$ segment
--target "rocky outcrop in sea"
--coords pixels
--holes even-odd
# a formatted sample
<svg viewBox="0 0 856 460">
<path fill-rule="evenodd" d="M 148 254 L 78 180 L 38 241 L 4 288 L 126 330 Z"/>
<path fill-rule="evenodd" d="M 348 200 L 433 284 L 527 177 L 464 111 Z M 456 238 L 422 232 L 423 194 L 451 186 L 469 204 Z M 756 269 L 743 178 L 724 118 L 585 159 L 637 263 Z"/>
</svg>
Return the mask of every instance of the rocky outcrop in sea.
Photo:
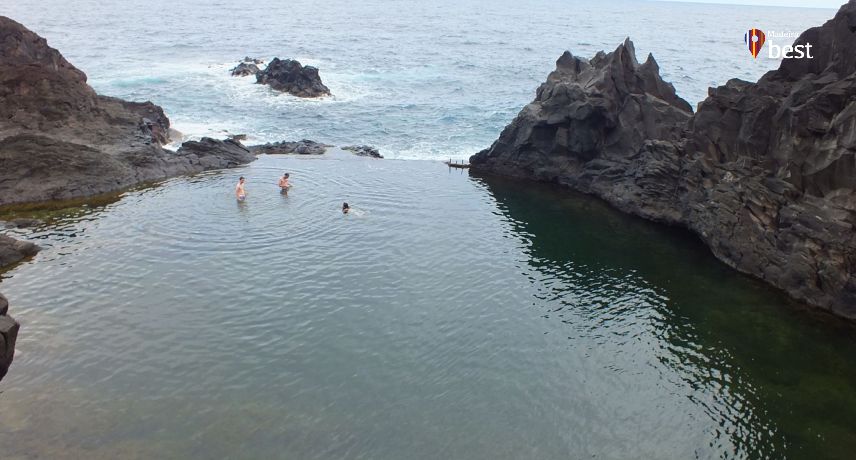
<svg viewBox="0 0 856 460">
<path fill-rule="evenodd" d="M 712 90 L 693 116 L 688 105 L 677 97 L 672 86 L 662 80 L 652 56 L 638 65 L 629 40 L 609 55 L 600 53 L 588 62 L 566 53 L 557 62 L 557 68 L 538 90 L 535 101 L 525 107 L 491 147 L 471 157 L 472 170 L 554 182 L 604 199 L 621 210 L 650 219 L 686 227 L 697 233 L 719 259 L 737 269 L 761 279 L 808 303 L 856 319 L 856 74 L 856 0 L 849 1 L 827 24 L 805 31 L 794 44 L 811 43 L 815 58 L 784 60 L 779 69 L 765 74 L 757 83 L 735 80 Z"/>
<path fill-rule="evenodd" d="M 312 155 L 319 155 L 324 154 L 330 145 L 320 143 L 312 140 L 305 139 L 300 141 L 283 141 L 263 144 L 249 147 L 250 151 L 256 154 L 289 154 Z"/>
<path fill-rule="evenodd" d="M 230 70 L 232 76 L 243 77 L 252 75 L 256 75 L 260 70 L 260 69 L 255 63 L 241 62 L 235 67 Z"/>
<path fill-rule="evenodd" d="M 352 146 L 346 146 L 342 147 L 342 150 L 350 151 L 358 156 L 363 156 L 381 159 L 383 158 L 378 149 L 367 145 L 354 145 Z"/>
<path fill-rule="evenodd" d="M 162 147 L 170 141 L 170 123 L 162 109 L 151 102 L 132 102 L 98 95 L 87 83 L 86 75 L 68 62 L 42 38 L 8 17 L 0 17 L 0 165 L 0 206 L 14 204 L 78 198 L 114 191 L 142 182 L 153 181 L 176 175 L 199 172 L 224 164 L 234 164 L 232 147 L 223 143 L 207 151 L 205 161 L 185 151 L 173 152 Z M 251 161 L 255 156 L 247 155 L 242 161 Z M 222 157 L 223 161 L 213 161 L 214 157 Z"/>
<path fill-rule="evenodd" d="M 276 90 L 286 92 L 295 96 L 305 98 L 312 98 L 331 95 L 329 88 L 322 83 L 317 68 L 310 66 L 302 66 L 300 62 L 290 59 L 281 60 L 275 57 L 264 69 L 256 73 L 257 84 L 266 84 Z"/>
</svg>

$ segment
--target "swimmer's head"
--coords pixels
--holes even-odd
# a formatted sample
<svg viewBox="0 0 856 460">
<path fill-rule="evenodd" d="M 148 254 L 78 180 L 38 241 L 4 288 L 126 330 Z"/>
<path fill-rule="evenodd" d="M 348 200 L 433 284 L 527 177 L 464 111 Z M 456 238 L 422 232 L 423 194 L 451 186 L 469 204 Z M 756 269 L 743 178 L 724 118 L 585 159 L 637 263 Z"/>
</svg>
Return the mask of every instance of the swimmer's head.
<svg viewBox="0 0 856 460">
<path fill-rule="evenodd" d="M 343 213 L 347 213 L 349 210 L 350 209 L 348 203 L 346 202 L 344 203 L 343 204 L 342 209 Z"/>
<path fill-rule="evenodd" d="M 284 172 L 283 177 L 288 178 L 290 177 L 289 173 L 285 173 Z"/>
<path fill-rule="evenodd" d="M 243 183 L 244 181 L 245 183 L 245 179 L 242 175 L 239 179 L 239 182 Z"/>
</svg>

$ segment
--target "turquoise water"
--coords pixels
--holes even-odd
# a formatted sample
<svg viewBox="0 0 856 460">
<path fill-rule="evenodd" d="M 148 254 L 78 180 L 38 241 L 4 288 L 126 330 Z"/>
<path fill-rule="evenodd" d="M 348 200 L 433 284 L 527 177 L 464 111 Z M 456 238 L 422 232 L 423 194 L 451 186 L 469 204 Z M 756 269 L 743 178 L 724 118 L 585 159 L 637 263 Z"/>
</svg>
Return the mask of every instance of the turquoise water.
<svg viewBox="0 0 856 460">
<path fill-rule="evenodd" d="M 612 51 L 628 36 L 634 39 L 640 61 L 651 51 L 660 64 L 662 75 L 694 106 L 706 96 L 708 87 L 720 85 L 734 77 L 755 80 L 779 63 L 766 58 L 752 59 L 742 40 L 746 30 L 754 26 L 768 31 L 797 32 L 822 23 L 833 16 L 835 10 L 632 1 L 506 0 L 442 0 L 429 2 L 404 0 L 329 1 L 189 0 L 182 1 L 0 0 L 0 14 L 9 15 L 39 33 L 89 76 L 91 84 L 101 93 L 136 100 L 149 99 L 164 107 L 176 128 L 191 137 L 246 132 L 251 143 L 307 138 L 338 145 L 375 144 L 386 157 L 426 159 L 464 158 L 490 145 L 505 125 L 527 104 L 565 49 L 589 58 L 600 50 Z M 302 100 L 253 84 L 253 78 L 230 78 L 228 70 L 246 55 L 268 59 L 277 56 L 315 65 L 335 96 L 321 101 Z"/>
<path fill-rule="evenodd" d="M 171 180 L 159 186 L 129 192 L 113 203 L 42 214 L 50 223 L 18 234 L 39 241 L 46 249 L 34 260 L 5 273 L 1 285 L 23 327 L 15 363 L 0 387 L 0 440 L 4 458 L 655 458 L 849 458 L 856 447 L 856 377 L 854 328 L 791 305 L 782 295 L 721 265 L 687 233 L 627 217 L 590 198 L 531 183 L 474 177 L 436 162 L 376 160 L 334 154 L 328 158 L 263 157 L 245 168 Z M 248 202 L 236 204 L 231 192 L 239 174 L 247 177 Z M 279 194 L 274 180 L 288 170 L 296 187 L 287 195 Z M 338 211 L 345 200 L 356 210 L 348 216 Z"/>
</svg>

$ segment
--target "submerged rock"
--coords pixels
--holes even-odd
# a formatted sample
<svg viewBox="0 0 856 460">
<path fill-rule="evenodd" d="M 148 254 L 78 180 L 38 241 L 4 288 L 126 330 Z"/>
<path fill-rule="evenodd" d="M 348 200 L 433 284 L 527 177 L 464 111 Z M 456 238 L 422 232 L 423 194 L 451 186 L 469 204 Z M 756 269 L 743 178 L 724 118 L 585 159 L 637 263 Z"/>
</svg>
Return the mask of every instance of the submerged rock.
<svg viewBox="0 0 856 460">
<path fill-rule="evenodd" d="M 698 234 L 720 260 L 788 292 L 796 298 L 846 317 L 856 318 L 856 86 L 856 0 L 849 1 L 827 24 L 804 32 L 794 44 L 812 43 L 815 59 L 789 59 L 755 83 L 733 80 L 713 90 L 690 120 L 689 106 L 676 96 L 672 87 L 661 80 L 652 57 L 641 65 L 636 64 L 629 41 L 608 55 L 600 53 L 588 63 L 566 53 L 557 63 L 557 69 L 539 89 L 535 101 L 524 108 L 490 148 L 470 158 L 473 170 L 551 181 L 601 197 L 622 210 L 654 220 L 685 226 Z"/>
<path fill-rule="evenodd" d="M 300 141 L 294 142 L 284 141 L 254 146 L 249 147 L 250 151 L 256 154 L 288 154 L 317 155 L 324 154 L 330 146 L 310 140 L 305 139 Z"/>
<path fill-rule="evenodd" d="M 11 317 L 7 315 L 8 305 L 7 299 L 0 293 L 0 381 L 6 375 L 13 360 L 16 341 L 20 325 Z"/>
<path fill-rule="evenodd" d="M 274 58 L 265 69 L 256 73 L 257 83 L 266 84 L 276 90 L 286 92 L 298 97 L 311 98 L 330 95 L 329 89 L 322 83 L 317 68 L 310 66 L 302 66 L 297 60 Z"/>
<path fill-rule="evenodd" d="M 160 107 L 150 102 L 131 102 L 99 95 L 86 83 L 86 75 L 69 63 L 43 39 L 20 24 L 6 17 L 0 17 L 0 153 L 0 205 L 77 198 L 114 191 L 142 182 L 157 180 L 180 174 L 198 172 L 212 165 L 225 163 L 221 161 L 198 162 L 195 158 L 166 150 L 162 146 L 170 141 L 170 122 Z M 230 165 L 230 157 L 223 158 Z"/>
<path fill-rule="evenodd" d="M 19 262 L 29 257 L 35 256 L 39 252 L 40 247 L 30 242 L 17 240 L 7 235 L 0 235 L 0 269 L 2 269 Z"/>
<path fill-rule="evenodd" d="M 342 147 L 342 150 L 352 151 L 356 156 L 365 156 L 382 159 L 383 157 L 376 148 L 370 146 L 364 145 L 357 145 L 353 146 L 348 146 Z"/>
</svg>

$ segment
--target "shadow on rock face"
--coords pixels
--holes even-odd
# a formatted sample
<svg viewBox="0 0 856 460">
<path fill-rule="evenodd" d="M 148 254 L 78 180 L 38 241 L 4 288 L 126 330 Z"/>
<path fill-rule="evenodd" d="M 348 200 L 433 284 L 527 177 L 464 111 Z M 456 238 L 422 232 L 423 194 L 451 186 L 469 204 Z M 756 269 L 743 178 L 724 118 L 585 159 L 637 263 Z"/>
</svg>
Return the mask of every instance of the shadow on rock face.
<svg viewBox="0 0 856 460">
<path fill-rule="evenodd" d="M 711 92 L 693 117 L 689 107 L 661 77 L 653 57 L 638 65 L 629 39 L 610 54 L 600 53 L 587 62 L 566 52 L 535 97 L 503 131 L 494 145 L 470 158 L 473 170 L 553 182 L 601 197 L 619 209 L 650 219 L 684 226 L 698 234 L 720 260 L 737 269 L 764 280 L 796 298 L 846 317 L 856 318 L 856 104 L 856 0 L 851 0 L 825 25 L 805 31 L 794 43 L 811 43 L 818 52 L 813 60 L 790 59 L 755 83 L 733 80 Z"/>
</svg>

